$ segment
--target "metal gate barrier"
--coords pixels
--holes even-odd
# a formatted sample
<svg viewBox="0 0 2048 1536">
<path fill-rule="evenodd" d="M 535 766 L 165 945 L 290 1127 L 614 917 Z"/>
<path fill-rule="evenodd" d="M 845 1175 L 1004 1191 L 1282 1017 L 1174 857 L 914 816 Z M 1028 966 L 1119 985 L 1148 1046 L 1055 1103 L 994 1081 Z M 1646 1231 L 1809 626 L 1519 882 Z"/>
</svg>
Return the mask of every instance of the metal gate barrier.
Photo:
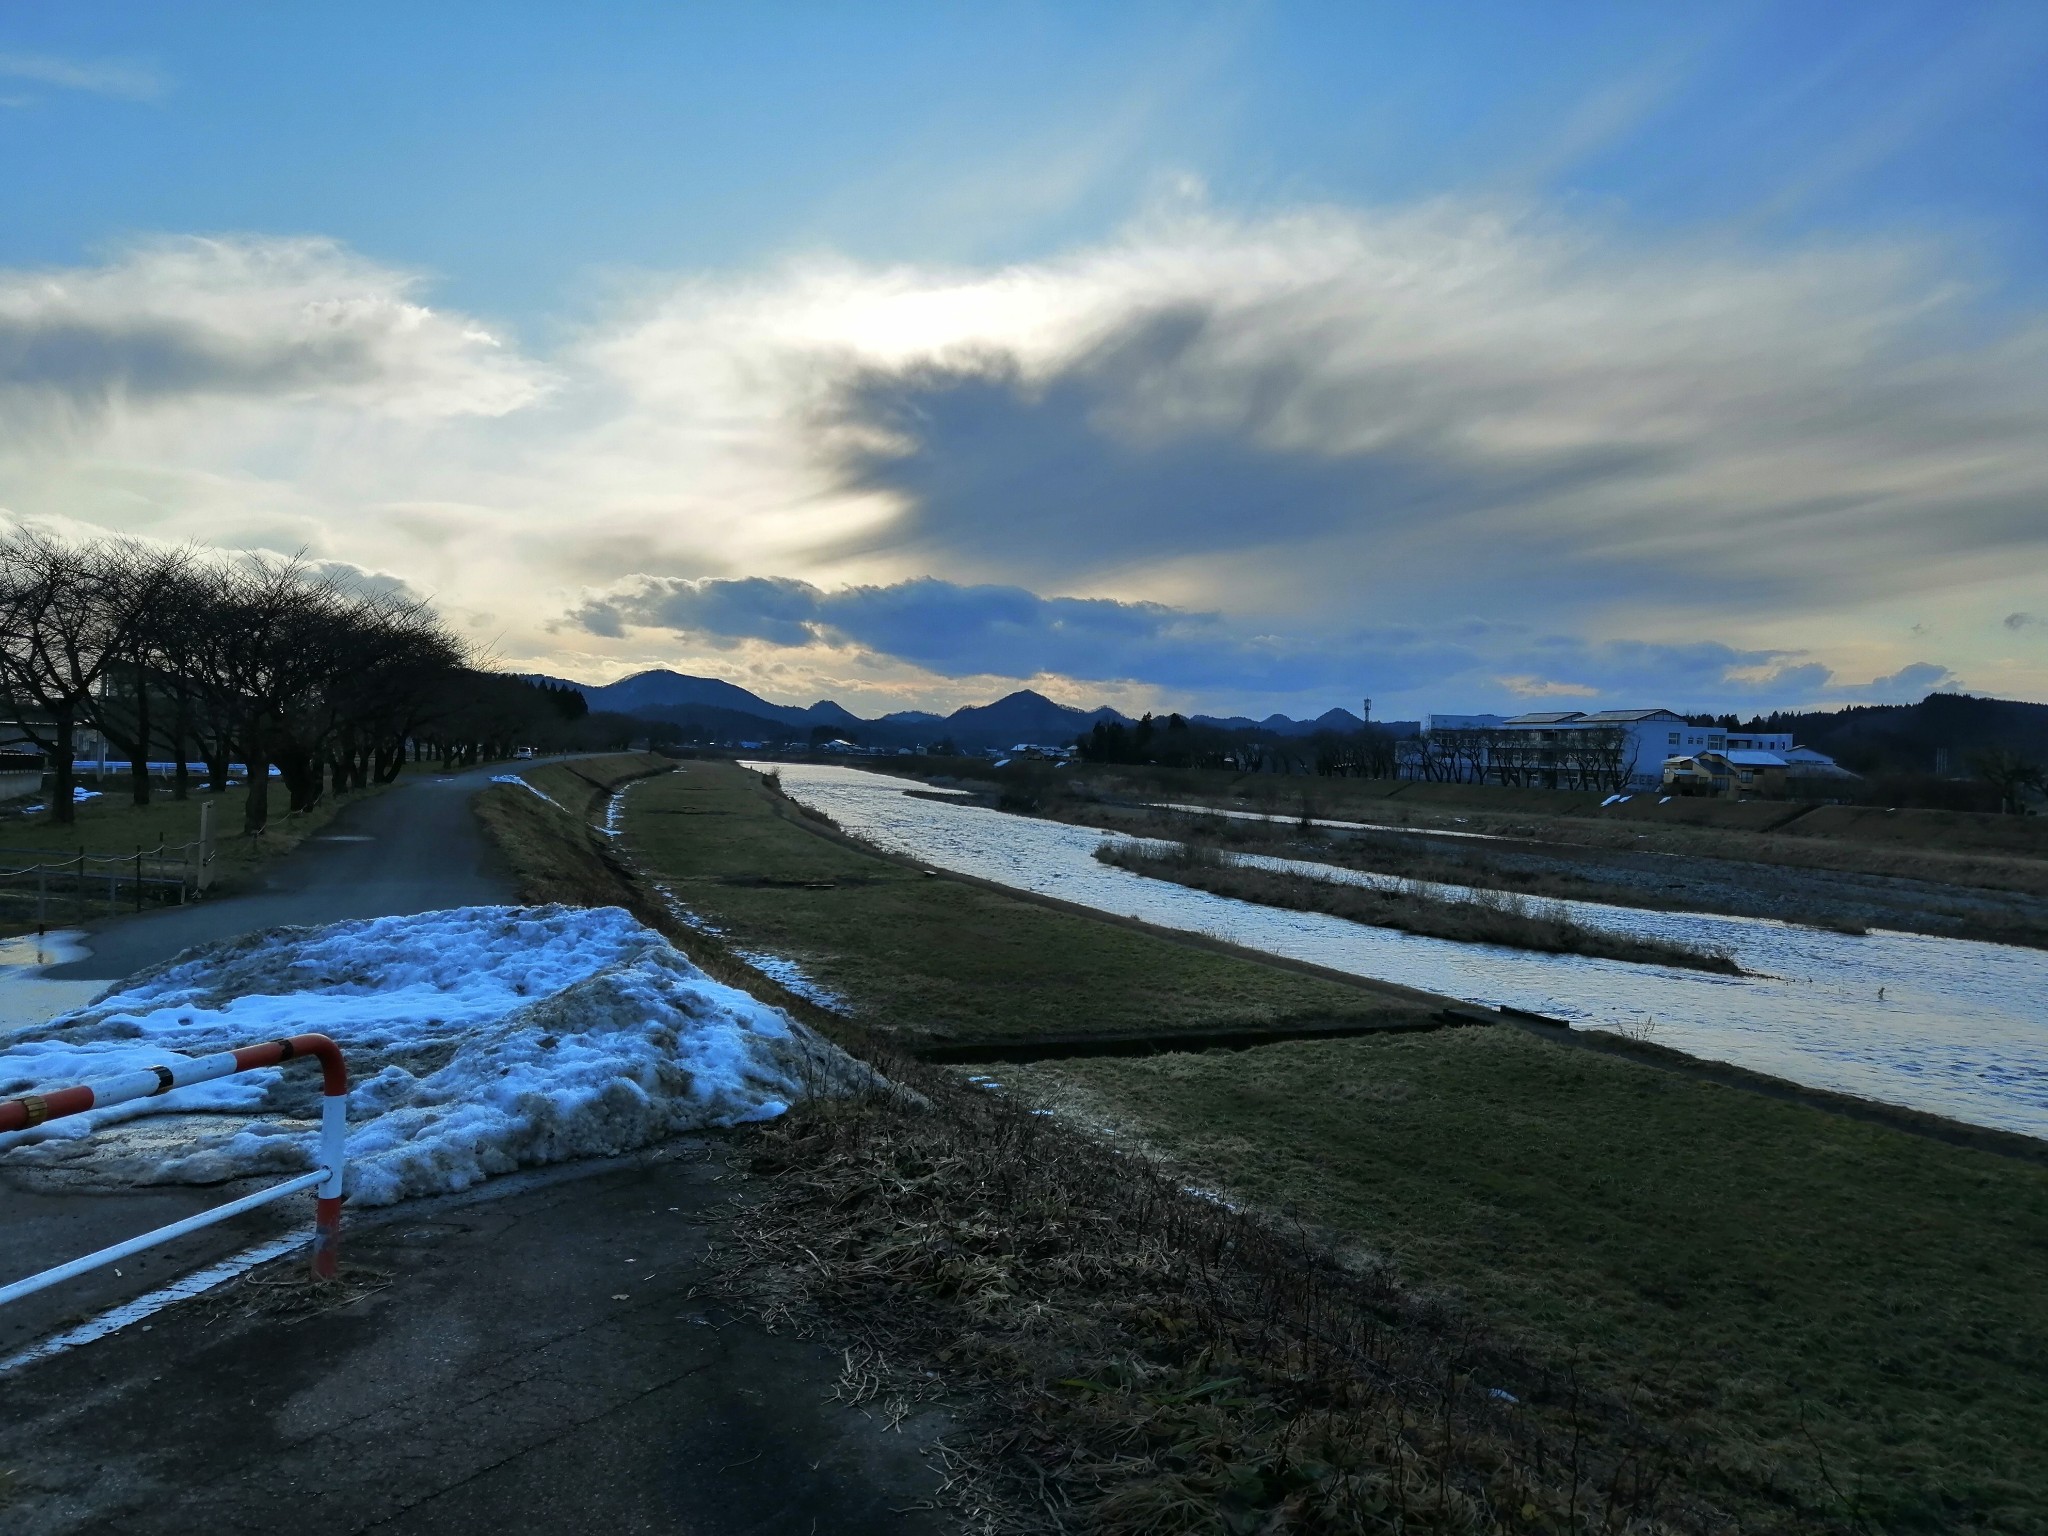
<svg viewBox="0 0 2048 1536">
<path fill-rule="evenodd" d="M 306 1189 L 316 1190 L 316 1215 L 310 1267 L 316 1280 L 333 1280 L 338 1270 L 348 1084 L 347 1067 L 339 1047 L 325 1034 L 310 1033 L 206 1056 L 173 1058 L 173 1062 L 47 1093 L 0 1100 L 0 1133 L 16 1132 L 89 1110 L 167 1093 L 174 1089 L 309 1056 L 319 1059 L 324 1076 L 318 1169 L 277 1185 L 0 1287 L 0 1305 Z"/>
</svg>

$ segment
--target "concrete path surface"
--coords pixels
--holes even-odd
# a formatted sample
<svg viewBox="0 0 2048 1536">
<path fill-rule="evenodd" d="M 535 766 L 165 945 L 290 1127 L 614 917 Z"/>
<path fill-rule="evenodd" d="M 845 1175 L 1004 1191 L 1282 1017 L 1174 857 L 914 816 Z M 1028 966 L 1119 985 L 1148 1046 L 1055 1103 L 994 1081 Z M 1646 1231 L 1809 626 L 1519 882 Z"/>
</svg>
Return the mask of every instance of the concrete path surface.
<svg viewBox="0 0 2048 1536">
<path fill-rule="evenodd" d="M 492 1536 L 528 1531 L 724 1536 L 758 1533 L 921 1536 L 958 1527 L 928 1506 L 940 1480 L 927 1463 L 929 1444 L 951 1421 L 939 1407 L 899 1416 L 877 1401 L 853 1408 L 832 1399 L 843 1361 L 823 1343 L 767 1333 L 704 1296 L 708 1251 L 726 1232 L 738 1183 L 716 1138 L 684 1140 L 634 1159 L 512 1176 L 473 1196 L 417 1202 L 352 1222 L 343 1257 L 389 1284 L 342 1307 L 297 1319 L 266 1316 L 237 1303 L 267 1287 L 252 1283 L 158 1313 L 151 1324 L 0 1376 L 0 1470 L 14 1473 L 0 1525 L 11 1536 L 173 1536 L 292 1530 L 408 1536 Z"/>
</svg>

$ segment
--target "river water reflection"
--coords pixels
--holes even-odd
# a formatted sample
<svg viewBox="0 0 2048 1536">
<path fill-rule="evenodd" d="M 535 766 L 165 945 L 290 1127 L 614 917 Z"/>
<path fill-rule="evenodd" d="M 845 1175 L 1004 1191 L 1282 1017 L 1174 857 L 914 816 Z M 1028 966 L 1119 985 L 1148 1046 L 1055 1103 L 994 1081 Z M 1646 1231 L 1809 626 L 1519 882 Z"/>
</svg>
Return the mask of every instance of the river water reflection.
<svg viewBox="0 0 2048 1536">
<path fill-rule="evenodd" d="M 1741 977 L 1442 941 L 1236 901 L 1104 865 L 1091 856 L 1106 833 L 911 795 L 904 781 L 834 765 L 750 764 L 779 772 L 785 791 L 876 846 L 952 871 L 1303 961 L 1488 1005 L 1505 1005 L 1568 1020 L 1576 1026 L 1643 1033 L 1662 1045 L 1815 1086 L 1878 1099 L 2005 1130 L 2048 1138 L 2048 951 L 1880 931 L 1859 938 L 1769 921 L 1640 910 L 1580 902 L 1563 903 L 1583 923 L 1727 951 L 1753 976 Z M 1332 878 L 1367 879 L 1349 870 L 1295 864 Z"/>
</svg>

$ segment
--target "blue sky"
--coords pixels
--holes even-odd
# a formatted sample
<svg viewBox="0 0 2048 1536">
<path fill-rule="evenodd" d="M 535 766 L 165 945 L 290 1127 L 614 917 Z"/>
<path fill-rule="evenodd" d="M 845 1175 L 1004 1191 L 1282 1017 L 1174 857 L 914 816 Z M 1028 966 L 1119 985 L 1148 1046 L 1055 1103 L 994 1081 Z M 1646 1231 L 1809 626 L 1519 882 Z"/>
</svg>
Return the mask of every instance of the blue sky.
<svg viewBox="0 0 2048 1536">
<path fill-rule="evenodd" d="M 2048 9 L 2037 5 L 887 6 L 12 6 L 0 18 L 0 510 L 50 525 L 309 550 L 412 582 L 503 658 L 600 680 L 650 663 L 723 673 L 780 697 L 892 706 L 957 702 L 1026 681 L 1077 701 L 1317 710 L 1366 692 L 1404 713 L 1557 699 L 1745 708 L 1890 698 L 1935 685 L 2048 698 L 2048 330 Z"/>
</svg>

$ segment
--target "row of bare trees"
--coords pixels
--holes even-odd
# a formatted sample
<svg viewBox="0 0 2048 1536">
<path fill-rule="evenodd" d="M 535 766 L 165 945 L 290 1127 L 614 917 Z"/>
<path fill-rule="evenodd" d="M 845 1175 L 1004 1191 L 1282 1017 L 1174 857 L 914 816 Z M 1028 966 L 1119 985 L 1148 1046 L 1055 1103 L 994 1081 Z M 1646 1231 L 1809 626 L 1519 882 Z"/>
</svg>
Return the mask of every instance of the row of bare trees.
<svg viewBox="0 0 2048 1536">
<path fill-rule="evenodd" d="M 271 814 L 273 765 L 291 810 L 306 810 L 325 793 L 390 781 L 428 737 L 449 761 L 511 746 L 519 711 L 492 707 L 492 683 L 538 695 L 524 682 L 468 670 L 465 649 L 424 602 L 360 587 L 297 559 L 234 557 L 113 540 L 78 545 L 24 530 L 0 538 L 0 718 L 45 755 L 52 775 L 51 820 L 72 820 L 79 732 L 94 728 L 129 762 L 134 800 L 149 803 L 152 758 L 173 764 L 173 795 L 185 799 L 196 758 L 214 792 L 225 791 L 233 761 L 246 767 L 245 831 L 261 831 Z"/>
</svg>

